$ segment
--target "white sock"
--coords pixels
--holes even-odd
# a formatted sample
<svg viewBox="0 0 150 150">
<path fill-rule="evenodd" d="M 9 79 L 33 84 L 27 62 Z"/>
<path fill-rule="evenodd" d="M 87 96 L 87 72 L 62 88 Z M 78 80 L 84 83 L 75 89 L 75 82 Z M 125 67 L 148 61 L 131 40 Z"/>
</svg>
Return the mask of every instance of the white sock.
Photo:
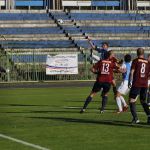
<svg viewBox="0 0 150 150">
<path fill-rule="evenodd" d="M 123 96 L 120 96 L 120 99 L 124 107 L 128 105 L 127 104 Z"/>
<path fill-rule="evenodd" d="M 122 105 L 120 97 L 116 97 L 116 100 L 118 108 L 121 113 L 122 110 Z"/>
</svg>

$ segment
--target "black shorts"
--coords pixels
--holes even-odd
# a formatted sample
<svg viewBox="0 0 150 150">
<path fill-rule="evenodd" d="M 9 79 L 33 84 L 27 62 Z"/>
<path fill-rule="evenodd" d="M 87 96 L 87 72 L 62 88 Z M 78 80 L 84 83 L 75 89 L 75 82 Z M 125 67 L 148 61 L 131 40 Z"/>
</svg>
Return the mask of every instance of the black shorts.
<svg viewBox="0 0 150 150">
<path fill-rule="evenodd" d="M 129 94 L 129 98 L 136 99 L 137 96 L 140 95 L 140 100 L 146 101 L 144 100 L 146 100 L 147 92 L 147 88 L 143 87 L 139 88 L 140 87 L 132 87 Z"/>
<path fill-rule="evenodd" d="M 105 95 L 108 91 L 109 93 L 110 87 L 111 89 L 111 84 L 107 82 L 95 82 L 93 87 L 92 92 L 98 93 L 96 92 L 99 92 L 103 87 L 103 92 Z"/>
</svg>

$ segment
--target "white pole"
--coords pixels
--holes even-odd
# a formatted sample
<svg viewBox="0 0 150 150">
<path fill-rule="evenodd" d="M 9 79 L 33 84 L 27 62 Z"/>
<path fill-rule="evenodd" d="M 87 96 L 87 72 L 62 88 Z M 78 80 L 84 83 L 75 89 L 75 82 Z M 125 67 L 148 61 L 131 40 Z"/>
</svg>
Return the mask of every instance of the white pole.
<svg viewBox="0 0 150 150">
<path fill-rule="evenodd" d="M 130 0 L 128 0 L 128 10 L 130 10 Z"/>
<path fill-rule="evenodd" d="M 55 4 L 55 0 L 53 0 L 53 9 L 55 10 L 56 9 Z"/>
</svg>

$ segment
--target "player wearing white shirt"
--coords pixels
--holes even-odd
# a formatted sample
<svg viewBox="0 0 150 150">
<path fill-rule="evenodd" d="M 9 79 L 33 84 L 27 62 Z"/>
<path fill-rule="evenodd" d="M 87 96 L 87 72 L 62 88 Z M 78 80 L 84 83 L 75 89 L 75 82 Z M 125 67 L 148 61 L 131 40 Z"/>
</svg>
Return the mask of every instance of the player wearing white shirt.
<svg viewBox="0 0 150 150">
<path fill-rule="evenodd" d="M 119 87 L 117 91 L 116 100 L 118 108 L 117 114 L 118 113 L 120 113 L 124 111 L 127 111 L 128 107 L 128 106 L 123 96 L 124 95 L 128 94 L 129 90 L 130 90 L 128 86 L 128 82 L 131 66 L 131 55 L 127 54 L 124 56 L 124 63 L 122 64 L 120 72 L 122 73 L 123 81 L 122 81 L 120 86 Z"/>
</svg>

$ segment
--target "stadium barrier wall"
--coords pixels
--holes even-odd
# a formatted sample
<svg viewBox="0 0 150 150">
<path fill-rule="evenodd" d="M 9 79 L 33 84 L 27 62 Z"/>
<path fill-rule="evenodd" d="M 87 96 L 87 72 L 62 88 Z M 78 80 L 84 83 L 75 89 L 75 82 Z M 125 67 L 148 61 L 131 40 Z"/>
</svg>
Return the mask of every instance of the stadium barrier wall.
<svg viewBox="0 0 150 150">
<path fill-rule="evenodd" d="M 40 82 L 49 81 L 53 81 L 80 80 L 95 80 L 97 76 L 90 72 L 90 68 L 94 65 L 90 62 L 90 57 L 89 53 L 87 54 L 83 54 L 79 53 L 78 55 L 78 59 L 79 73 L 76 75 L 46 75 L 46 56 L 48 55 L 65 54 L 68 52 L 42 52 L 37 50 L 33 50 L 29 52 L 24 52 L 20 50 L 16 51 L 12 50 L 7 51 L 7 53 L 2 47 L 0 50 L 0 66 L 6 69 L 6 73 L 0 73 L 0 82 L 26 82 L 33 81 Z M 115 51 L 115 54 L 117 58 L 122 59 L 125 54 L 129 53 L 132 55 L 132 59 L 136 57 L 136 52 L 137 51 L 128 49 L 129 50 L 119 50 Z M 118 80 L 122 79 L 121 78 L 121 74 L 116 74 L 115 77 Z M 148 50 L 145 52 L 148 53 Z"/>
<path fill-rule="evenodd" d="M 95 76 L 91 73 L 89 69 L 91 66 L 90 62 L 87 61 L 87 56 L 84 55 L 86 54 L 78 54 L 79 59 L 80 59 L 78 63 L 79 69 L 78 67 L 79 73 L 80 74 L 74 75 L 46 75 L 46 56 L 48 55 L 65 54 L 61 52 L 45 52 L 47 53 L 42 52 L 38 52 L 38 50 L 34 50 L 29 52 L 23 52 L 19 51 L 15 52 L 12 50 L 6 53 L 6 52 L 2 47 L 1 49 L 0 56 L 1 54 L 0 61 L 0 66 L 6 69 L 6 73 L 1 73 L 0 76 L 0 82 L 7 82 L 26 81 L 44 81 L 63 80 L 90 80 L 95 79 Z"/>
</svg>

